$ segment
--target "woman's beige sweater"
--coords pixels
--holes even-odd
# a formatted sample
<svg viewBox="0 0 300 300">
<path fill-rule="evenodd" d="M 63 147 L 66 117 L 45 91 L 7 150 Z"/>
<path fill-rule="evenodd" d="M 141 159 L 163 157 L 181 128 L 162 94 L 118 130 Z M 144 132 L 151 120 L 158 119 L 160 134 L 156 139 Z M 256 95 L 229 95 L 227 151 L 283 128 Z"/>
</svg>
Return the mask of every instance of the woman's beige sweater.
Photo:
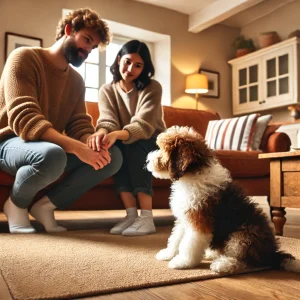
<svg viewBox="0 0 300 300">
<path fill-rule="evenodd" d="M 141 139 L 148 139 L 156 136 L 167 128 L 163 120 L 163 115 L 161 103 L 162 89 L 160 84 L 156 80 L 151 80 L 150 84 L 142 91 L 133 90 L 127 94 L 122 91 L 118 83 L 107 84 L 101 87 L 99 94 L 99 106 L 100 116 L 98 120 L 96 129 L 104 128 L 109 132 L 120 130 L 127 130 L 129 133 L 129 139 L 123 143 L 129 144 Z"/>
</svg>

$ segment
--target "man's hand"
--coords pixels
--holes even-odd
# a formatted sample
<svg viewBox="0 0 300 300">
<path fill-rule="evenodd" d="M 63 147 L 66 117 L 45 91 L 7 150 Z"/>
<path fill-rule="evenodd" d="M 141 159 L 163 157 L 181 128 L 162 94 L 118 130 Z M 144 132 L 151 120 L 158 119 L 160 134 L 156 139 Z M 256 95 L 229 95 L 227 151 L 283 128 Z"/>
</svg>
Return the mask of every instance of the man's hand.
<svg viewBox="0 0 300 300">
<path fill-rule="evenodd" d="M 87 138 L 86 144 L 92 149 L 95 151 L 99 151 L 106 148 L 105 145 L 103 145 L 102 141 L 105 136 L 107 133 L 107 131 L 103 129 L 100 129 L 95 133 Z"/>
<path fill-rule="evenodd" d="M 88 133 L 90 134 L 86 134 L 81 137 L 80 140 L 82 142 L 85 144 L 87 144 L 87 139 L 93 134 Z"/>
<path fill-rule="evenodd" d="M 74 154 L 82 161 L 94 167 L 95 171 L 101 169 L 111 162 L 111 159 L 110 154 L 107 149 L 100 149 L 100 151 L 95 151 L 93 150 L 88 146 L 86 144 L 80 143 L 82 145 L 77 145 L 76 149 L 74 150 Z"/>
<path fill-rule="evenodd" d="M 48 128 L 41 136 L 41 140 L 42 140 L 54 143 L 62 147 L 66 153 L 70 153 L 74 154 L 82 161 L 92 166 L 95 170 L 99 170 L 108 164 L 111 160 L 110 154 L 107 149 L 100 149 L 100 151 L 95 151 L 81 141 L 76 140 L 66 136 L 59 133 L 53 128 Z"/>
</svg>

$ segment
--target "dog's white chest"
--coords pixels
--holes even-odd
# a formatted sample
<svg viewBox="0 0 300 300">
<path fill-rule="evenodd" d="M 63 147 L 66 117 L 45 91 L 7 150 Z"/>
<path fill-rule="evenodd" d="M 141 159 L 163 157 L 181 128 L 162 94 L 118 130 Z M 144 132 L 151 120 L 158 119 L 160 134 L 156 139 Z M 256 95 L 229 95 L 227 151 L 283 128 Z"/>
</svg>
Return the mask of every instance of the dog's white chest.
<svg viewBox="0 0 300 300">
<path fill-rule="evenodd" d="M 181 182 L 177 182 L 172 185 L 172 191 L 170 199 L 170 206 L 173 214 L 177 219 L 181 220 L 185 218 L 185 213 L 189 210 L 191 209 L 191 196 L 193 195 L 192 191 L 190 191 L 183 185 L 179 183 Z"/>
</svg>

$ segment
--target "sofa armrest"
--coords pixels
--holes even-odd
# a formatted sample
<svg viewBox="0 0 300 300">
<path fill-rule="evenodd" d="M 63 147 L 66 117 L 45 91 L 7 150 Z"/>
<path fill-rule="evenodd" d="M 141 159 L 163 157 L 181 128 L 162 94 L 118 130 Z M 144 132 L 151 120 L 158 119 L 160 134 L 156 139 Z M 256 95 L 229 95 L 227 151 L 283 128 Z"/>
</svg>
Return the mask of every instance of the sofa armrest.
<svg viewBox="0 0 300 300">
<path fill-rule="evenodd" d="M 290 151 L 291 141 L 289 137 L 286 133 L 282 132 L 274 132 L 269 135 L 267 140 L 266 142 L 262 147 L 263 152 L 269 153 L 272 152 L 281 152 Z"/>
</svg>

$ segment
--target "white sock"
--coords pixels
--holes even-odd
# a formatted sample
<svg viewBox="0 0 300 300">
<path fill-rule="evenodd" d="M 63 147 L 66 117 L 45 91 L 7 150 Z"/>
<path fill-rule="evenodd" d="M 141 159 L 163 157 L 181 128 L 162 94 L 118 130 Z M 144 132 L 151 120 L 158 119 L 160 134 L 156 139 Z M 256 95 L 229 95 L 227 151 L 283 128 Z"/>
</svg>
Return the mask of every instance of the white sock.
<svg viewBox="0 0 300 300">
<path fill-rule="evenodd" d="M 9 231 L 12 233 L 33 233 L 37 231 L 31 226 L 31 225 L 28 214 L 28 210 L 17 207 L 12 201 L 10 197 L 9 197 L 5 203 L 3 207 L 3 211 L 6 216 L 8 220 L 9 227 Z"/>
<path fill-rule="evenodd" d="M 141 209 L 141 216 L 150 217 L 148 218 L 153 218 L 153 215 L 152 210 L 149 210 Z"/>
<path fill-rule="evenodd" d="M 128 217 L 136 217 L 138 216 L 137 209 L 136 207 L 130 207 L 132 208 L 127 208 L 126 211 Z"/>
<path fill-rule="evenodd" d="M 56 207 L 50 200 L 47 196 L 45 196 L 42 198 L 34 204 L 30 210 L 30 214 L 46 228 L 44 229 L 48 232 L 59 232 L 66 231 L 67 229 L 63 227 L 58 225 L 54 217 L 54 211 Z"/>
</svg>

